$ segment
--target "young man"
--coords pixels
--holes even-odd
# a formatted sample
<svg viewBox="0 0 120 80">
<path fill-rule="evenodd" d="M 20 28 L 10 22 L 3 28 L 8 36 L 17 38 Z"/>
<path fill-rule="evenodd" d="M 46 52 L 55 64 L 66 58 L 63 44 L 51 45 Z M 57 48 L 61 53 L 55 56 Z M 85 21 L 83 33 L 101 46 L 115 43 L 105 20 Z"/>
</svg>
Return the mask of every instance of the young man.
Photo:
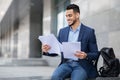
<svg viewBox="0 0 120 80">
<path fill-rule="evenodd" d="M 74 4 L 69 4 L 71 5 L 67 6 L 66 11 L 66 17 L 68 24 L 68 26 L 64 28 L 62 28 L 59 32 L 58 39 L 60 43 L 65 42 L 81 42 L 81 48 L 80 52 L 79 50 L 75 52 L 74 57 L 75 55 L 78 59 L 79 60 L 65 59 L 63 56 L 62 62 L 56 69 L 53 74 L 51 80 L 63 80 L 67 77 L 70 76 L 71 78 L 71 80 L 86 80 L 88 78 L 93 78 L 97 76 L 98 74 L 97 75 L 97 70 L 94 64 L 94 60 L 95 61 L 98 59 L 99 55 L 97 46 L 96 39 L 94 31 L 95 30 L 84 25 L 80 22 L 80 11 L 78 6 Z M 48 51 L 51 47 L 48 45 L 42 45 L 42 49 L 44 53 L 45 51 L 47 55 L 48 54 L 50 53 L 47 53 Z"/>
</svg>

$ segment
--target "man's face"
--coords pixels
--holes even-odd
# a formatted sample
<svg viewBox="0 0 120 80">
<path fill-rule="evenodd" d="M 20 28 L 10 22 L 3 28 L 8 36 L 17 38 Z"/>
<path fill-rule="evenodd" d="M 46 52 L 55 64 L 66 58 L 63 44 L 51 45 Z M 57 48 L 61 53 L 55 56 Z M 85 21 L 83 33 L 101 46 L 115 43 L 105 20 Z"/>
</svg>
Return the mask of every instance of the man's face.
<svg viewBox="0 0 120 80">
<path fill-rule="evenodd" d="M 68 23 L 69 26 L 71 26 L 75 24 L 77 19 L 76 16 L 78 15 L 72 10 L 74 9 L 69 9 L 71 10 L 66 10 L 66 19 Z"/>
</svg>

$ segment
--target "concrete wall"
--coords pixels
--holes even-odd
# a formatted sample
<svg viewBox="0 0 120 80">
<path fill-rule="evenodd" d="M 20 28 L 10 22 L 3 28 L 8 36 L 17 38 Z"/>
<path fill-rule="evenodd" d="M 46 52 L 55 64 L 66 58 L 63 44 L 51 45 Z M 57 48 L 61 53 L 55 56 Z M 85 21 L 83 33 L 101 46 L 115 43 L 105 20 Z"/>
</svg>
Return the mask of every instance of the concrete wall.
<svg viewBox="0 0 120 80">
<path fill-rule="evenodd" d="M 43 35 L 47 35 L 50 34 L 51 30 L 51 0 L 42 0 L 44 1 L 43 4 L 44 5 L 43 10 Z"/>
<path fill-rule="evenodd" d="M 13 0 L 13 1 L 7 11 L 0 24 L 0 33 L 3 33 L 1 34 L 0 35 L 0 50 L 1 57 L 12 58 L 26 58 L 41 57 L 41 47 L 39 39 L 38 41 L 38 36 L 42 34 L 42 14 L 43 4 L 42 0 Z"/>
<path fill-rule="evenodd" d="M 42 0 L 44 1 L 43 4 L 43 30 L 42 28 L 43 32 L 43 35 L 47 35 L 51 33 L 55 34 L 56 36 L 57 34 L 57 16 L 56 9 L 56 5 L 54 0 Z"/>
<path fill-rule="evenodd" d="M 37 38 L 40 35 L 46 35 L 52 33 L 57 34 L 57 14 L 56 9 L 58 9 L 59 5 L 56 5 L 55 2 L 57 0 L 43 0 L 43 3 L 42 0 L 12 0 L 15 1 L 11 4 L 13 4 L 5 15 L 0 24 L 0 32 L 4 32 L 4 36 L 3 33 L 1 37 L 1 33 L 0 35 L 0 44 L 1 42 L 0 54 L 4 56 L 7 54 L 9 54 L 6 56 L 11 56 L 17 58 L 15 57 L 21 58 L 36 57 L 40 57 L 40 44 Z M 81 12 L 80 17 L 81 15 L 81 21 L 85 24 L 95 29 L 99 50 L 103 47 L 113 47 L 115 51 L 115 55 L 119 58 L 120 58 L 120 54 L 119 56 L 120 50 L 120 45 L 119 47 L 120 41 L 120 37 L 119 39 L 120 33 L 120 1 L 118 0 L 70 0 L 72 4 L 73 3 L 78 4 L 80 7 Z"/>
<path fill-rule="evenodd" d="M 120 59 L 120 37 L 119 39 L 120 33 L 120 1 L 118 0 L 71 0 L 71 3 L 74 3 L 79 5 L 81 10 L 81 21 L 85 24 L 89 26 L 94 28 L 96 32 L 97 39 L 99 50 L 103 47 L 113 47 L 113 48 L 115 52 L 116 57 Z"/>
<path fill-rule="evenodd" d="M 40 58 L 41 56 L 41 45 L 39 39 L 38 41 L 38 36 L 43 34 L 42 33 L 43 31 L 42 30 L 42 26 L 43 22 L 42 24 L 43 20 L 42 22 L 43 16 L 43 0 L 32 0 L 29 2 L 33 4 L 30 6 L 30 44 L 29 42 L 30 46 L 29 45 L 30 48 L 29 57 L 32 58 L 36 57 L 34 58 Z"/>
<path fill-rule="evenodd" d="M 18 33 L 19 33 L 18 36 L 18 58 L 29 58 L 29 54 L 30 50 L 29 52 L 30 40 L 29 41 L 30 33 L 30 27 L 29 18 L 29 14 L 28 14 L 25 16 L 24 17 L 21 21 L 20 19 L 20 23 Z"/>
</svg>

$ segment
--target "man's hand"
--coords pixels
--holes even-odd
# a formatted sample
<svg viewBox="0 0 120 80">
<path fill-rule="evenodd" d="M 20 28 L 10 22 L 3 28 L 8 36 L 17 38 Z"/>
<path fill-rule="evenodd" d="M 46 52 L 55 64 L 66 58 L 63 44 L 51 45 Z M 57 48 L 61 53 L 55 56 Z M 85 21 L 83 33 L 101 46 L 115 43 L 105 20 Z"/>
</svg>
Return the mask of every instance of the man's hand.
<svg viewBox="0 0 120 80">
<path fill-rule="evenodd" d="M 42 45 L 42 51 L 46 53 L 48 52 L 49 49 L 50 51 L 51 47 L 49 45 L 45 44 L 46 45 Z"/>
<path fill-rule="evenodd" d="M 87 56 L 87 54 L 85 52 L 81 51 L 76 51 L 75 56 L 81 59 L 85 59 Z"/>
</svg>

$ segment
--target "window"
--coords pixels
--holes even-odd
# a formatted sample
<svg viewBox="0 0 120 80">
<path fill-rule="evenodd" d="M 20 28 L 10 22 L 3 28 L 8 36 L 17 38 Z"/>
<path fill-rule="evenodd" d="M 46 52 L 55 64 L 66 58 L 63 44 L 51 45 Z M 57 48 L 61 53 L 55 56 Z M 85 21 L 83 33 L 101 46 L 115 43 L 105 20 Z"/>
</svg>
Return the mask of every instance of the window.
<svg viewBox="0 0 120 80">
<path fill-rule="evenodd" d="M 65 0 L 67 1 L 64 0 L 60 0 L 62 1 L 58 1 L 57 4 L 57 32 L 59 32 L 59 28 L 60 29 L 66 26 L 67 26 L 67 22 L 65 16 L 65 14 L 66 6 L 70 4 L 70 0 Z"/>
</svg>

